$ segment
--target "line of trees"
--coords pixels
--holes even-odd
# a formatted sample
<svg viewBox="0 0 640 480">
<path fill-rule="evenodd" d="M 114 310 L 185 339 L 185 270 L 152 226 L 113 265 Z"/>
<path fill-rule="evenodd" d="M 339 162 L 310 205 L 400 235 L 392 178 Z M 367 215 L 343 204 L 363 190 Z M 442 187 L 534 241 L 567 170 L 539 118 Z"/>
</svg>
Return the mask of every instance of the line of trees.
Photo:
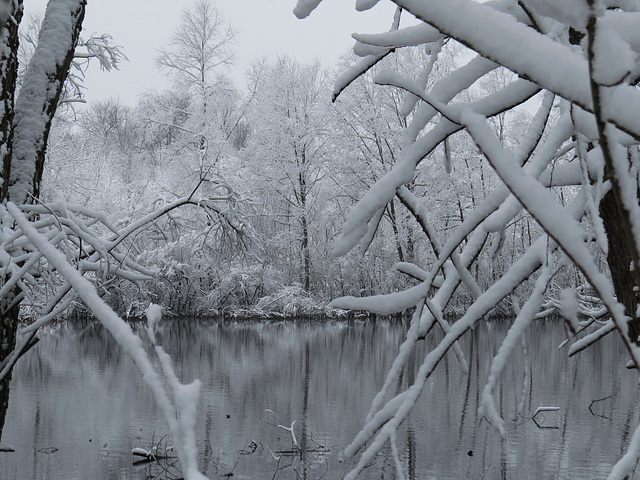
<svg viewBox="0 0 640 480">
<path fill-rule="evenodd" d="M 441 41 L 430 53 L 421 48 L 406 48 L 384 58 L 349 86 L 333 104 L 330 95 L 337 75 L 316 63 L 304 64 L 288 57 L 258 60 L 247 74 L 247 91 L 241 91 L 228 80 L 226 68 L 233 58 L 233 32 L 212 4 L 202 0 L 186 11 L 170 44 L 159 52 L 158 67 L 172 78 L 175 86 L 163 92 L 147 92 L 135 106 L 124 105 L 115 99 L 94 103 L 70 119 L 60 114 L 54 124 L 41 197 L 47 201 L 62 199 L 107 213 L 113 221 L 137 217 L 145 205 L 187 194 L 195 185 L 212 194 L 222 187 L 238 196 L 233 217 L 244 222 L 243 235 L 236 235 L 228 223 L 212 222 L 199 209 L 164 218 L 137 236 L 132 252 L 140 262 L 155 269 L 159 281 L 136 287 L 124 281 L 112 282 L 105 291 L 111 303 L 121 311 L 140 311 L 134 307 L 152 301 L 161 303 L 177 314 L 293 315 L 324 314 L 330 299 L 355 292 L 366 295 L 398 290 L 415 281 L 403 271 L 411 262 L 424 269 L 436 258 L 428 240 L 419 235 L 405 197 L 396 197 L 378 212 L 366 246 L 337 259 L 330 250 L 350 207 L 375 183 L 389 173 L 401 155 L 405 133 L 414 114 L 407 109 L 403 91 L 375 85 L 372 77 L 383 70 L 401 68 L 409 75 L 420 75 L 421 65 L 433 63 L 427 84 L 446 83 L 462 51 L 458 45 Z M 489 193 L 498 180 L 470 138 L 460 132 L 429 153 L 430 167 L 418 170 L 408 186 L 411 197 L 420 198 L 436 233 L 455 229 Z M 506 229 L 491 255 L 482 253 L 474 267 L 476 281 L 485 286 L 507 268 L 509 261 L 527 248 L 537 225 L 523 212 Z M 493 127 L 501 138 L 512 144 L 519 142 L 528 112 L 502 112 Z M 463 93 L 475 99 L 513 78 L 506 71 L 488 75 L 477 89 Z M 461 306 L 471 297 L 461 289 L 451 302 L 451 308 Z M 357 63 L 358 56 L 345 54 L 338 71 Z"/>
</svg>

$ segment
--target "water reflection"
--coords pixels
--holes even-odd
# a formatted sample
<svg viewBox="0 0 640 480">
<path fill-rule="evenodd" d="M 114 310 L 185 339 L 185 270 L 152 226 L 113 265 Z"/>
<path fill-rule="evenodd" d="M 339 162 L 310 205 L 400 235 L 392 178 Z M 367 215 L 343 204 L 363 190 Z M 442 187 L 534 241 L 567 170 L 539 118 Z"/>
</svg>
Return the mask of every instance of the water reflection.
<svg viewBox="0 0 640 480">
<path fill-rule="evenodd" d="M 204 385 L 197 433 L 203 469 L 210 478 L 277 478 L 340 479 L 349 467 L 341 452 L 358 430 L 404 336 L 406 327 L 396 323 L 286 322 L 205 323 L 175 319 L 162 324 L 158 338 L 175 359 L 176 369 L 184 382 L 199 377 Z M 505 371 L 496 393 L 499 410 L 508 424 L 507 442 L 476 415 L 480 386 L 486 381 L 490 362 L 506 332 L 507 322 L 497 322 L 474 329 L 461 345 L 471 367 L 469 375 L 463 375 L 454 356 L 445 357 L 398 437 L 406 473 L 409 479 L 567 479 L 604 477 L 626 448 L 639 419 L 637 373 L 624 370 L 625 356 L 614 335 L 572 360 L 557 348 L 564 333 L 562 326 L 546 322 L 534 324 L 527 338 L 526 361 L 523 349 Z M 180 473 L 167 462 L 134 465 L 133 447 L 150 447 L 166 439 L 166 430 L 152 397 L 133 366 L 101 327 L 92 323 L 80 323 L 43 334 L 40 344 L 18 364 L 12 383 L 8 420 L 1 440 L 16 446 L 16 453 L 0 453 L 0 479 L 122 479 L 175 478 Z M 390 452 L 385 449 L 365 471 L 363 478 L 396 478 Z M 434 346 L 436 338 L 427 339 L 400 377 L 398 389 L 405 387 L 418 370 L 425 351 Z M 543 420 L 555 428 L 538 428 L 530 418 L 539 405 L 559 406 L 559 412 Z"/>
</svg>

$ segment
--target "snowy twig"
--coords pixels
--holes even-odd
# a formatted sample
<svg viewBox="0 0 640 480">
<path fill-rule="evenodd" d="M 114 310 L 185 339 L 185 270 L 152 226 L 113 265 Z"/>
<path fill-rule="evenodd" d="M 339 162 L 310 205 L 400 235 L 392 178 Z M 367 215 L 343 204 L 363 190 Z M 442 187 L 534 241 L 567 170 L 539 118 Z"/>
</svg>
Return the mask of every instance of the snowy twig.
<svg viewBox="0 0 640 480">
<path fill-rule="evenodd" d="M 297 447 L 298 447 L 297 439 L 296 438 L 294 428 L 296 421 L 292 421 L 290 428 L 282 425 L 277 425 L 278 428 L 281 428 L 289 432 L 290 432 L 293 444 Z"/>
</svg>

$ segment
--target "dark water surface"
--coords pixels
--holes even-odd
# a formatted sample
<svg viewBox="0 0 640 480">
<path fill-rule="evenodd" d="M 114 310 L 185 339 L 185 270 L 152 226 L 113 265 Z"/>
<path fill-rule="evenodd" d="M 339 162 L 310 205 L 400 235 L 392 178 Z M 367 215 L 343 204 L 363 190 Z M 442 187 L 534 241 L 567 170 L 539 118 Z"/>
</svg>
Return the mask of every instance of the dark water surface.
<svg viewBox="0 0 640 480">
<path fill-rule="evenodd" d="M 391 322 L 209 323 L 181 320 L 163 322 L 159 340 L 172 355 L 182 381 L 200 378 L 204 384 L 197 433 L 202 468 L 210 479 L 340 479 L 349 467 L 341 452 L 357 432 L 405 334 L 405 326 Z M 502 386 L 496 389 L 499 409 L 506 421 L 508 437 L 506 442 L 477 415 L 479 392 L 487 378 L 490 362 L 507 330 L 508 321 L 479 326 L 461 344 L 472 370 L 468 376 L 462 373 L 452 353 L 440 365 L 397 438 L 408 479 L 605 479 L 613 463 L 624 453 L 640 416 L 638 373 L 624 369 L 627 358 L 615 334 L 571 360 L 558 347 L 565 333 L 562 324 L 546 321 L 534 324 L 527 337 L 527 361 L 519 348 L 502 377 Z M 165 437 L 167 431 L 150 393 L 131 362 L 97 324 L 82 323 L 43 333 L 41 343 L 18 363 L 12 380 L 10 404 L 2 441 L 17 447 L 15 453 L 0 453 L 0 480 L 122 479 L 177 478 L 181 475 L 171 460 L 135 465 L 131 449 L 169 443 Z M 361 478 L 396 479 L 389 447 L 365 471 Z M 416 373 L 426 350 L 437 341 L 429 338 L 402 374 L 400 389 Z M 538 427 L 530 418 L 539 405 L 558 406 L 560 411 L 538 419 L 544 428 Z M 294 422 L 297 449 L 289 432 L 277 425 L 289 427 Z M 524 399 L 523 415 L 517 415 L 517 405 Z"/>
</svg>

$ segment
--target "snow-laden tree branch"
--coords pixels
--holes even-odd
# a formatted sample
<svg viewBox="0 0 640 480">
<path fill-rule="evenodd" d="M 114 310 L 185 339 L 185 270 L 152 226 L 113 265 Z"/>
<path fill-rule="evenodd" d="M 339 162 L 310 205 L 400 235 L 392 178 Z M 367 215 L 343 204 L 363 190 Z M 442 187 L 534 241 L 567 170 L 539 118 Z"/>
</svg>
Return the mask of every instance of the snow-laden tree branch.
<svg viewBox="0 0 640 480">
<path fill-rule="evenodd" d="M 1 217 L 10 215 L 30 243 L 71 286 L 75 292 L 92 311 L 123 349 L 132 359 L 139 370 L 145 383 L 151 388 L 155 399 L 174 438 L 178 455 L 183 464 L 186 478 L 195 480 L 207 478 L 198 471 L 196 444 L 193 429 L 195 425 L 195 410 L 200 394 L 200 383 L 197 379 L 189 385 L 183 385 L 176 377 L 169 358 L 161 347 L 155 346 L 162 368 L 162 376 L 154 368 L 139 337 L 133 333 L 130 326 L 117 315 L 100 297 L 92 284 L 68 261 L 66 256 L 31 224 L 16 205 L 10 202 L 0 209 Z M 167 383 L 173 395 L 173 402 L 169 397 L 164 383 Z"/>
<path fill-rule="evenodd" d="M 371 297 L 341 297 L 331 303 L 341 308 L 387 314 L 416 307 L 410 329 L 382 388 L 374 400 L 363 429 L 345 451 L 348 456 L 364 450 L 355 468 L 345 478 L 355 478 L 388 441 L 396 454 L 396 430 L 416 402 L 428 378 L 444 354 L 474 324 L 516 292 L 527 297 L 497 355 L 482 395 L 481 412 L 504 436 L 507 432 L 493 401 L 493 391 L 509 356 L 514 354 L 520 337 L 535 318 L 554 309 L 565 317 L 573 346 L 568 350 L 571 356 L 616 330 L 634 365 L 640 365 L 640 323 L 637 292 L 640 288 L 640 211 L 638 178 L 640 133 L 640 92 L 636 87 L 640 72 L 640 39 L 637 28 L 639 2 L 586 0 L 563 4 L 541 1 L 393 0 L 411 19 L 382 34 L 355 34 L 354 52 L 362 58 L 338 79 L 335 92 L 344 98 L 367 70 L 374 70 L 376 83 L 405 93 L 402 111 L 406 125 L 402 151 L 394 156 L 394 162 L 349 212 L 334 246 L 335 255 L 344 255 L 360 244 L 370 246 L 382 212 L 398 197 L 416 221 L 416 229 L 432 247 L 435 258 L 416 259 L 417 265 L 402 263 L 398 268 L 420 282 L 415 286 Z M 461 131 L 472 137 L 478 154 L 497 176 L 497 181 L 480 200 L 474 197 L 471 205 L 440 241 L 421 202 L 427 202 L 429 193 L 414 194 L 421 173 L 441 160 L 449 172 L 453 161 L 469 163 L 469 150 L 452 154 L 451 143 L 461 138 Z M 536 225 L 535 233 L 528 232 L 530 246 L 502 273 L 484 284 L 472 276 L 481 255 L 499 258 L 506 231 L 523 218 Z M 445 332 L 444 338 L 427 356 L 408 389 L 392 397 L 392 389 L 417 340 L 440 322 Z M 469 292 L 470 302 L 464 314 L 449 326 L 442 323 L 442 312 L 459 284 Z M 505 122 L 537 107 L 538 112 L 528 117 L 519 140 L 513 143 L 503 131 Z M 640 458 L 636 433 L 623 460 L 615 468 L 611 478 L 622 478 Z M 551 288 L 569 267 L 580 271 L 583 284 Z M 418 45 L 426 50 L 429 60 L 415 65 L 401 51 Z M 310 14 L 320 2 L 299 1 L 294 14 L 302 18 Z M 464 52 L 464 60 L 447 69 L 445 52 Z M 377 2 L 355 2 L 358 11 L 374 7 Z M 606 309 L 611 321 L 597 321 Z"/>
</svg>

